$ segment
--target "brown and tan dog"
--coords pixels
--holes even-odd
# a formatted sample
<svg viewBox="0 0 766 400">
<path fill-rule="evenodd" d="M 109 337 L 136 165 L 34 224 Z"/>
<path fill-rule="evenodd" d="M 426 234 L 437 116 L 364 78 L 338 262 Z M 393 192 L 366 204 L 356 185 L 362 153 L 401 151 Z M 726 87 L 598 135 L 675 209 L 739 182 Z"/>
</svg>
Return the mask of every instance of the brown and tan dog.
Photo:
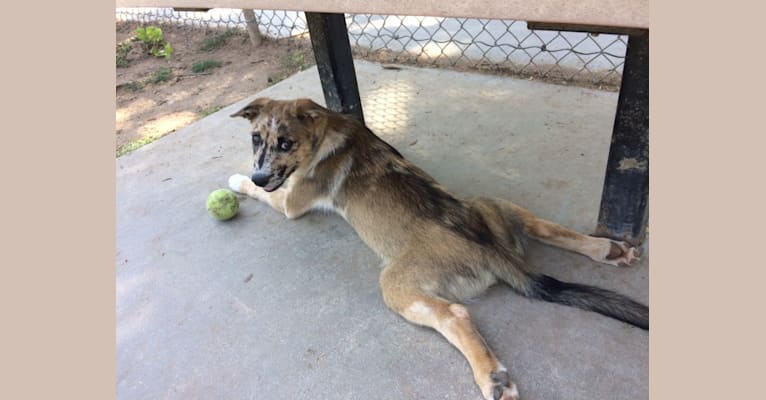
<svg viewBox="0 0 766 400">
<path fill-rule="evenodd" d="M 551 277 L 534 272 L 524 260 L 525 241 L 528 237 L 586 255 L 599 262 L 615 265 L 632 264 L 637 258 L 636 250 L 628 244 L 584 235 L 537 217 L 509 201 L 490 198 L 458 199 L 353 117 L 330 111 L 309 100 L 281 101 L 259 98 L 231 116 L 247 118 L 251 123 L 254 168 L 251 176 L 235 175 L 229 178 L 229 186 L 234 190 L 264 201 L 289 218 L 296 218 L 313 209 L 331 210 L 340 214 L 384 261 L 380 284 L 385 303 L 409 321 L 435 329 L 462 352 L 472 368 L 475 380 L 485 398 L 492 400 L 518 399 L 518 391 L 504 367 L 490 350 L 472 322 L 466 309 L 460 302 L 478 295 L 497 282 L 503 282 L 522 295 L 597 312 L 648 330 L 648 307 L 615 293 L 595 287 L 562 282 Z"/>
</svg>

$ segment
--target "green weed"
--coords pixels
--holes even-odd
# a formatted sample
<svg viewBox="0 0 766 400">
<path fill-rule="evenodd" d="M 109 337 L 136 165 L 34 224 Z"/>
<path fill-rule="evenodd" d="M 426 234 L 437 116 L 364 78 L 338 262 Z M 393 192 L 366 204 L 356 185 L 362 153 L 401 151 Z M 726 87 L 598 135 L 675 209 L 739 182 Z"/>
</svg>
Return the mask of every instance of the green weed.
<svg viewBox="0 0 766 400">
<path fill-rule="evenodd" d="M 221 47 L 224 46 L 229 38 L 238 34 L 237 30 L 233 29 L 229 29 L 227 30 L 207 37 L 203 39 L 199 46 L 199 50 L 203 52 L 210 52 L 216 50 Z"/>
<path fill-rule="evenodd" d="M 144 83 L 143 83 L 139 81 L 134 81 L 127 83 L 124 85 L 125 89 L 126 89 L 132 92 L 136 92 L 141 91 L 144 87 Z"/>
<path fill-rule="evenodd" d="M 192 68 L 193 73 L 199 73 L 207 71 L 211 69 L 220 67 L 224 64 L 222 62 L 215 60 L 204 60 L 193 63 Z"/>
<path fill-rule="evenodd" d="M 129 66 L 130 60 L 128 59 L 128 55 L 132 48 L 132 44 L 129 42 L 124 42 L 116 45 L 116 66 L 119 68 L 125 68 Z"/>
<path fill-rule="evenodd" d="M 203 117 L 205 117 L 210 115 L 222 109 L 224 107 L 219 105 L 217 106 L 210 106 L 203 109 L 199 111 L 199 114 Z"/>
<path fill-rule="evenodd" d="M 152 84 L 157 84 L 168 81 L 173 77 L 171 68 L 165 67 L 161 67 L 163 68 L 158 69 L 149 80 Z"/>
<path fill-rule="evenodd" d="M 272 85 L 300 71 L 304 70 L 314 64 L 307 61 L 305 53 L 301 52 L 292 52 L 294 53 L 289 53 L 282 57 L 280 61 L 280 67 L 278 72 L 268 78 L 268 83 Z"/>
<path fill-rule="evenodd" d="M 293 53 L 285 55 L 282 60 L 283 68 L 291 70 L 296 70 L 301 71 L 307 68 L 308 65 L 305 59 L 305 54 L 301 53 Z"/>
<path fill-rule="evenodd" d="M 160 138 L 162 136 L 149 136 L 140 139 L 129 142 L 119 148 L 116 153 L 116 157 L 120 157 L 131 152 Z"/>
</svg>

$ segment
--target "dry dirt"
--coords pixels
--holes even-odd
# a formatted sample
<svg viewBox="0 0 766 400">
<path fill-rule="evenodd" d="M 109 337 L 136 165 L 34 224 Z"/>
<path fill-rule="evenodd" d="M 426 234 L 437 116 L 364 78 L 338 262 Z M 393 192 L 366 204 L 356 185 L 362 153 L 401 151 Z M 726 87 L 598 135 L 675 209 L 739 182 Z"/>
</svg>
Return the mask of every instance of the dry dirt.
<svg viewBox="0 0 766 400">
<path fill-rule="evenodd" d="M 210 52 L 199 49 L 204 41 L 221 35 L 225 30 L 212 28 L 159 24 L 163 31 L 164 37 L 175 49 L 169 60 L 145 54 L 138 42 L 132 42 L 132 50 L 127 54 L 128 66 L 116 68 L 116 152 L 119 156 L 185 126 L 226 106 L 251 95 L 315 63 L 308 36 L 275 40 L 264 37 L 261 46 L 253 47 L 245 30 L 232 30 L 222 46 Z M 446 59 L 437 62 L 422 60 L 410 55 L 383 51 L 371 52 L 354 48 L 354 56 L 376 62 L 414 65 L 502 75 L 566 85 L 574 85 L 614 91 L 619 88 L 619 76 L 608 76 L 586 75 L 578 76 L 576 80 L 566 79 L 566 75 L 577 72 L 564 69 L 551 73 L 550 67 L 535 68 L 501 64 L 483 65 L 465 65 Z M 116 21 L 116 39 L 118 44 L 130 40 L 141 23 Z M 201 73 L 193 73 L 192 68 L 193 63 L 206 60 L 220 61 L 223 65 Z M 172 71 L 168 81 L 152 83 L 153 78 L 162 68 Z M 592 81 L 604 81 L 597 85 Z"/>
<path fill-rule="evenodd" d="M 116 69 L 116 151 L 118 156 L 153 140 L 183 127 L 221 108 L 251 95 L 315 63 L 307 38 L 272 40 L 265 39 L 259 47 L 253 47 L 245 31 L 234 31 L 218 49 L 207 52 L 199 49 L 205 39 L 222 34 L 223 30 L 167 25 L 156 25 L 162 28 L 164 37 L 175 49 L 169 60 L 145 54 L 138 42 L 131 42 L 132 48 L 127 56 L 129 66 Z M 130 39 L 141 24 L 136 23 L 116 22 L 116 41 L 120 43 Z M 193 63 L 206 60 L 222 61 L 222 66 L 200 73 L 193 73 L 192 68 Z M 170 69 L 171 75 L 167 81 L 152 83 L 153 78 L 161 68 Z"/>
</svg>

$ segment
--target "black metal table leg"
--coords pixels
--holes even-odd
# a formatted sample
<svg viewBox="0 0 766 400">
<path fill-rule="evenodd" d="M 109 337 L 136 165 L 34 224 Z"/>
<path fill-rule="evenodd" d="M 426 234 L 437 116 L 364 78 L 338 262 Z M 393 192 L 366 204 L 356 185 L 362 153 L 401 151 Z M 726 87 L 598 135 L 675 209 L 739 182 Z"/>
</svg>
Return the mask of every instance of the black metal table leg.
<svg viewBox="0 0 766 400">
<path fill-rule="evenodd" d="M 648 31 L 642 34 L 630 35 L 628 43 L 611 144 L 606 171 L 596 234 L 628 241 L 636 245 L 643 241 L 648 220 L 649 167 L 649 37 Z"/>
<path fill-rule="evenodd" d="M 306 18 L 314 53 L 327 107 L 335 111 L 351 114 L 364 122 L 361 104 L 345 18 L 344 14 L 330 13 L 319 13 L 305 12 Z"/>
</svg>

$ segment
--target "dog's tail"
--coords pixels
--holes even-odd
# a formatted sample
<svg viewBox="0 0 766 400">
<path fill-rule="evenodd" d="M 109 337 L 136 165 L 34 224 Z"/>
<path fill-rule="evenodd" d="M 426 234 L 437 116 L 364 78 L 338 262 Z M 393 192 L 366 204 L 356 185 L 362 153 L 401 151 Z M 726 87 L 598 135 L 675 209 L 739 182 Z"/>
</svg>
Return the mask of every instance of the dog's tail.
<svg viewBox="0 0 766 400">
<path fill-rule="evenodd" d="M 627 323 L 645 330 L 649 330 L 649 307 L 620 294 L 604 289 L 593 286 L 574 283 L 562 282 L 548 275 L 526 272 L 521 280 L 516 273 L 514 279 L 504 279 L 513 289 L 527 297 L 560 304 L 595 312 Z"/>
</svg>

